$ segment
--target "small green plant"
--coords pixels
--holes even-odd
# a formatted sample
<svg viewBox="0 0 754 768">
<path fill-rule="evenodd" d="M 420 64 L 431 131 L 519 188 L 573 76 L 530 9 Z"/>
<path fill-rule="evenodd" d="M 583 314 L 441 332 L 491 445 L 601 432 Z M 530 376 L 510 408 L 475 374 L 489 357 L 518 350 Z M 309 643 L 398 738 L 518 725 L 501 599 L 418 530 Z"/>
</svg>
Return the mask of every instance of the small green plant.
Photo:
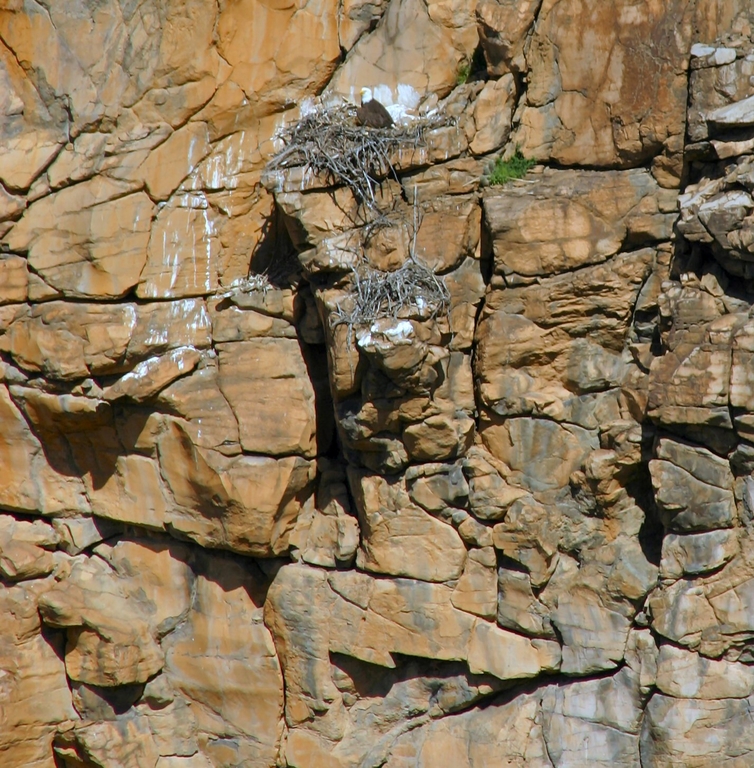
<svg viewBox="0 0 754 768">
<path fill-rule="evenodd" d="M 457 72 L 456 83 L 457 85 L 461 85 L 465 84 L 468 80 L 471 74 L 472 68 L 471 62 L 467 61 L 462 61 L 459 65 Z"/>
<path fill-rule="evenodd" d="M 517 146 L 514 154 L 506 161 L 499 157 L 489 168 L 485 176 L 488 184 L 492 186 L 499 185 L 503 185 L 512 180 L 523 178 L 530 169 L 536 164 L 535 160 L 525 158 Z"/>
</svg>

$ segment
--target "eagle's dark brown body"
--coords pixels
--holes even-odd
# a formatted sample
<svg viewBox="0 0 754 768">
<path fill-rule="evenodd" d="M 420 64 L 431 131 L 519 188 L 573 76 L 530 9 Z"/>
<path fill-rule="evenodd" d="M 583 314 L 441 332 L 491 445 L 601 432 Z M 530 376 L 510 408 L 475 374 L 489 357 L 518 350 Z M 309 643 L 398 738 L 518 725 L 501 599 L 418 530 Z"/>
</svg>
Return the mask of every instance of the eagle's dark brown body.
<svg viewBox="0 0 754 768">
<path fill-rule="evenodd" d="M 358 123 L 363 126 L 378 128 L 385 128 L 390 127 L 394 124 L 392 118 L 384 105 L 373 99 L 362 102 L 356 113 Z"/>
</svg>

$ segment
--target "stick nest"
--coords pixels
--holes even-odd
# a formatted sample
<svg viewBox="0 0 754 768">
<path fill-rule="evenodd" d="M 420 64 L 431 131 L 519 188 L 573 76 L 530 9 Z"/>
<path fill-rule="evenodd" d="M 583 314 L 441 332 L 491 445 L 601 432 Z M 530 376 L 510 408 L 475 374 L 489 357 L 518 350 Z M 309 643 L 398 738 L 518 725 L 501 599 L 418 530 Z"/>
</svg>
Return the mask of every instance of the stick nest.
<svg viewBox="0 0 754 768">
<path fill-rule="evenodd" d="M 424 320 L 449 311 L 450 295 L 444 280 L 412 256 L 397 270 L 390 272 L 381 271 L 363 263 L 353 271 L 353 287 L 347 301 L 338 305 L 334 313 L 333 325 L 347 324 L 350 332 L 355 326 L 361 327 L 368 326 L 380 318 L 402 318 L 413 317 Z"/>
<path fill-rule="evenodd" d="M 427 131 L 454 124 L 453 118 L 438 113 L 413 120 L 409 123 L 385 128 L 373 128 L 356 125 L 356 107 L 349 103 L 332 107 L 316 109 L 303 117 L 296 123 L 281 130 L 276 136 L 285 146 L 272 158 L 267 166 L 269 170 L 304 166 L 327 179 L 329 183 L 347 185 L 357 198 L 373 209 L 377 207 L 373 192 L 380 179 L 391 173 L 396 176 L 392 161 L 398 151 L 408 147 L 417 149 L 426 145 Z"/>
</svg>

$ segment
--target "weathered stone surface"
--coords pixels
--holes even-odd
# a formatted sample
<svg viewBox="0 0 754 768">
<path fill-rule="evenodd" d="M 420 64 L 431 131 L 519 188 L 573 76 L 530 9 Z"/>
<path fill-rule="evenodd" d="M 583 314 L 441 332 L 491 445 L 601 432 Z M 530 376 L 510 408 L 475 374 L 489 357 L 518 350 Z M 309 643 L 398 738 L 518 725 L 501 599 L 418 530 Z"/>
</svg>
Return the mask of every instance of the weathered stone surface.
<svg viewBox="0 0 754 768">
<path fill-rule="evenodd" d="M 727 699 L 744 699 L 754 693 L 754 674 L 749 666 L 733 662 L 705 658 L 695 653 L 668 644 L 660 647 L 657 674 L 657 686 L 662 693 L 680 699 L 704 700 Z"/>
<path fill-rule="evenodd" d="M 624 654 L 630 623 L 628 619 L 612 607 L 605 604 L 599 595 L 587 589 L 578 589 L 559 596 L 557 606 L 552 619 L 563 640 L 563 659 L 561 669 L 566 674 L 582 674 L 615 667 Z"/>
<path fill-rule="evenodd" d="M 530 184 L 487 191 L 484 197 L 485 222 L 491 233 L 496 270 L 502 274 L 547 275 L 605 261 L 630 242 L 634 245 L 669 238 L 675 217 L 674 196 L 660 191 L 651 175 L 643 170 L 594 172 L 590 171 L 546 171 Z"/>
<path fill-rule="evenodd" d="M 196 577 L 190 607 L 185 620 L 165 642 L 165 673 L 173 686 L 187 697 L 200 730 L 217 738 L 229 737 L 243 743 L 248 750 L 248 766 L 269 766 L 274 759 L 283 700 L 283 687 L 279 663 L 270 634 L 262 620 L 264 581 L 259 573 L 250 572 L 240 563 L 218 555 L 207 558 Z"/>
<path fill-rule="evenodd" d="M 4 587 L 0 594 L 0 614 L 2 618 L 3 630 L 0 642 L 0 662 L 3 671 L 2 704 L 0 711 L 0 752 L 8 763 L 39 768 L 53 768 L 51 743 L 57 724 L 76 717 L 68 687 L 62 655 L 64 651 L 64 639 L 55 632 L 43 637 L 36 605 L 40 596 L 54 585 L 53 579 L 39 579 Z"/>
<path fill-rule="evenodd" d="M 399 482 L 392 482 L 379 476 L 351 471 L 349 481 L 361 525 L 362 540 L 357 559 L 358 567 L 373 572 L 431 581 L 443 582 L 459 578 L 466 558 L 466 548 L 453 527 L 436 519 L 420 508 L 411 504 L 405 489 Z"/>
<path fill-rule="evenodd" d="M 664 439 L 659 442 L 657 450 L 658 459 L 649 462 L 655 488 L 655 497 L 668 527 L 677 532 L 687 532 L 730 527 L 735 523 L 736 509 L 732 491 L 733 479 L 728 463 L 707 450 L 690 446 L 674 441 Z"/>
<path fill-rule="evenodd" d="M 534 34 L 526 56 L 529 73 L 529 81 L 521 116 L 521 127 L 513 139 L 521 143 L 525 155 L 569 165 L 607 166 L 630 165 L 650 159 L 683 135 L 686 86 L 684 72 L 691 41 L 692 10 L 684 3 L 656 5 L 644 3 L 638 13 L 630 3 L 622 3 L 614 8 L 585 6 L 576 2 L 553 0 L 540 7 Z M 583 52 L 587 47 L 590 52 L 589 65 L 585 66 Z M 674 169 L 676 187 L 680 178 L 680 165 Z M 657 53 L 660 49 L 663 57 L 658 65 Z"/>
<path fill-rule="evenodd" d="M 253 0 L 13 2 L 0 13 L 0 291 L 0 762 L 34 768 L 242 768 L 366 768 L 654 766 L 749 765 L 754 578 L 751 548 L 754 495 L 753 167 L 754 17 L 746 0 L 586 3 L 569 0 L 421 3 L 416 0 L 303 0 L 274 6 Z M 453 122 L 390 154 L 392 168 L 366 204 L 335 179 L 303 168 L 264 170 L 284 126 L 357 91 L 367 84 L 409 131 L 415 116 L 445 114 Z M 363 322 L 345 322 L 368 273 L 374 285 L 416 257 L 448 290 L 449 306 L 430 305 L 404 284 L 411 306 L 385 305 Z M 535 165 L 524 179 L 480 192 L 481 178 L 493 156 L 512 157 L 517 145 Z"/>
<path fill-rule="evenodd" d="M 386 104 L 400 103 L 401 96 L 415 102 L 404 106 L 417 107 L 420 98 L 430 93 L 446 94 L 456 82 L 458 67 L 462 60 L 469 59 L 476 42 L 476 30 L 472 10 L 462 3 L 454 2 L 441 6 L 424 7 L 412 0 L 402 0 L 397 3 L 391 2 L 374 31 L 362 38 L 354 47 L 348 59 L 329 86 L 331 91 L 355 99 L 357 83 L 372 87 L 376 97 Z M 404 97 L 402 89 L 410 94 Z"/>
<path fill-rule="evenodd" d="M 687 699 L 677 699 L 656 693 L 648 703 L 641 738 L 641 751 L 642 763 L 651 766 L 702 766 L 711 762 L 726 762 L 732 765 L 744 765 L 751 760 L 754 749 L 747 714 L 751 705 L 751 699 L 726 699 L 702 701 Z"/>
<path fill-rule="evenodd" d="M 65 659 L 67 675 L 73 680 L 104 687 L 142 683 L 162 669 L 164 662 L 164 656 L 154 637 L 155 627 L 150 625 L 150 612 L 143 602 L 132 599 L 134 587 L 118 577 L 103 563 L 94 559 L 83 559 L 75 562 L 63 583 L 44 594 L 40 599 L 40 614 L 47 625 L 68 630 Z"/>
<path fill-rule="evenodd" d="M 688 535 L 668 533 L 663 540 L 661 567 L 662 577 L 677 579 L 686 574 L 695 575 L 718 569 L 736 555 L 740 549 L 737 533 L 731 530 L 714 530 L 704 533 L 686 534 Z"/>
<path fill-rule="evenodd" d="M 511 482 L 532 491 L 542 491 L 565 486 L 572 472 L 579 469 L 586 455 L 597 446 L 595 439 L 585 429 L 572 425 L 561 425 L 545 419 L 514 418 L 497 424 L 497 420 L 483 424 L 481 431 L 482 439 L 490 452 L 497 458 L 511 467 Z"/>
<path fill-rule="evenodd" d="M 117 298 L 123 296 L 136 285 L 145 262 L 149 238 L 153 204 L 144 193 L 135 191 L 131 185 L 99 178 L 51 194 L 32 204 L 19 222 L 3 239 L 10 249 L 28 251 L 28 265 L 53 289 L 73 298 Z"/>
<path fill-rule="evenodd" d="M 210 345 L 210 319 L 203 301 L 188 299 L 180 301 L 155 303 L 150 305 L 120 304 L 104 304 L 100 305 L 54 301 L 21 310 L 0 339 L 0 348 L 8 352 L 22 368 L 35 372 L 41 372 L 54 379 L 73 379 L 128 371 L 139 361 L 168 350 L 183 347 L 205 348 Z"/>
<path fill-rule="evenodd" d="M 314 402 L 315 396 L 298 341 L 285 339 L 260 339 L 233 344 L 218 344 L 219 360 L 219 385 L 238 421 L 241 446 L 248 452 L 271 455 L 296 454 L 312 458 L 316 450 L 316 418 Z"/>
<path fill-rule="evenodd" d="M 298 457 L 277 459 L 261 456 L 241 456 L 229 458 L 194 445 L 187 430 L 177 422 L 172 422 L 158 441 L 161 470 L 177 504 L 166 517 L 166 526 L 204 546 L 225 548 L 266 558 L 287 551 L 290 536 L 303 501 L 310 495 L 314 468 L 310 462 Z"/>
</svg>

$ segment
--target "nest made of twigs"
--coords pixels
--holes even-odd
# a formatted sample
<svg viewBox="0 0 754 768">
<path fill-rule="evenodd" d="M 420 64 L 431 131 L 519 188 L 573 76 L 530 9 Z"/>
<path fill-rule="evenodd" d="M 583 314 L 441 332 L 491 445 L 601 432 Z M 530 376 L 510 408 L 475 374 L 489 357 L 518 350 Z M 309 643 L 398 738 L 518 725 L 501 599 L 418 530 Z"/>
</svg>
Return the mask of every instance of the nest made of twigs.
<svg viewBox="0 0 754 768">
<path fill-rule="evenodd" d="M 316 109 L 303 116 L 298 122 L 282 129 L 276 136 L 285 145 L 268 163 L 267 170 L 282 169 L 303 166 L 328 179 L 329 183 L 347 185 L 360 201 L 372 208 L 376 207 L 374 191 L 379 179 L 391 173 L 395 176 L 392 160 L 398 151 L 407 147 L 418 148 L 426 145 L 426 133 L 431 130 L 452 124 L 454 119 L 439 113 L 422 117 L 386 128 L 373 128 L 357 125 L 356 107 L 348 103 Z"/>
<path fill-rule="evenodd" d="M 377 320 L 383 318 L 406 318 L 429 319 L 449 310 L 450 294 L 443 279 L 415 258 L 410 256 L 400 268 L 390 272 L 376 269 L 364 262 L 353 270 L 353 284 L 347 300 L 337 305 L 333 318 L 333 325 L 346 324 L 350 329 L 369 326 Z"/>
</svg>

